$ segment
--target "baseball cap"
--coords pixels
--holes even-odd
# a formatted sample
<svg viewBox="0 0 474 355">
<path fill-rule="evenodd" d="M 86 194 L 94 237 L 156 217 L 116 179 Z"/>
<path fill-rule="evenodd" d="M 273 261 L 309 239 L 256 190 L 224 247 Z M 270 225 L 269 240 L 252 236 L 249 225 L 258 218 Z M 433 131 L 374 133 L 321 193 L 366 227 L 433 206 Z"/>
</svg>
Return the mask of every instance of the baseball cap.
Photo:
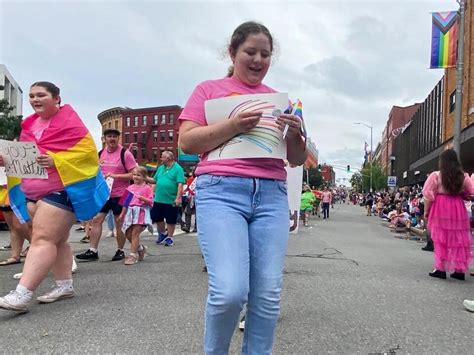
<svg viewBox="0 0 474 355">
<path fill-rule="evenodd" d="M 105 136 L 109 134 L 117 135 L 118 136 L 120 135 L 120 131 L 117 129 L 112 128 L 108 128 L 103 131 L 103 135 Z"/>
</svg>

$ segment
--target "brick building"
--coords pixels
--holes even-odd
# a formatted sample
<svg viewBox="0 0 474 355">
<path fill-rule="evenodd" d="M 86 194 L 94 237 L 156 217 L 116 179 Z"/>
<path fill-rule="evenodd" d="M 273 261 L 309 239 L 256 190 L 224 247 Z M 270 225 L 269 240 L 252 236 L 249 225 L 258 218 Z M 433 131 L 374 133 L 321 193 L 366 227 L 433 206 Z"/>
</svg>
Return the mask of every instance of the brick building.
<svg viewBox="0 0 474 355">
<path fill-rule="evenodd" d="M 385 127 L 382 134 L 382 139 L 380 145 L 380 153 L 376 153 L 377 160 L 385 173 L 390 174 L 392 167 L 392 161 L 390 157 L 393 157 L 393 148 L 394 140 L 400 133 L 403 128 L 411 119 L 414 113 L 416 112 L 420 105 L 419 103 L 412 104 L 414 105 L 403 107 L 397 106 L 393 106 L 391 110 Z"/>
<path fill-rule="evenodd" d="M 182 110 L 181 106 L 174 105 L 168 106 L 142 108 L 134 109 L 126 107 L 117 107 L 106 110 L 99 114 L 98 118 L 102 126 L 102 130 L 109 128 L 115 128 L 121 131 L 120 143 L 126 147 L 132 146 L 131 150 L 139 165 L 143 165 L 149 162 L 158 162 L 163 150 L 171 150 L 178 159 L 178 124 L 177 120 Z"/>
<path fill-rule="evenodd" d="M 336 177 L 335 172 L 332 166 L 324 164 L 321 167 L 321 175 L 325 184 L 329 184 L 330 186 L 334 186 L 336 181 Z"/>
<path fill-rule="evenodd" d="M 474 0 L 466 0 L 465 23 L 464 48 L 464 70 L 463 87 L 461 148 L 461 159 L 466 170 L 474 171 L 474 73 Z M 455 101 L 456 79 L 456 68 L 450 68 L 445 70 L 445 88 L 443 100 L 443 104 L 445 108 L 443 126 L 443 141 L 447 142 L 451 141 L 453 134 L 455 110 L 456 105 Z"/>
<path fill-rule="evenodd" d="M 438 169 L 438 163 L 439 155 L 445 150 L 453 146 L 453 135 L 456 104 L 455 100 L 456 78 L 456 68 L 450 68 L 445 70 L 443 78 L 438 83 L 424 102 L 413 116 L 411 122 L 395 140 L 394 154 L 395 158 L 395 174 L 398 178 L 399 185 L 423 184 L 430 172 Z M 474 17 L 473 0 L 466 0 L 464 54 L 464 66 L 461 137 L 461 152 L 460 157 L 464 170 L 469 173 L 474 173 L 474 54 L 474 29 L 473 23 Z"/>
</svg>

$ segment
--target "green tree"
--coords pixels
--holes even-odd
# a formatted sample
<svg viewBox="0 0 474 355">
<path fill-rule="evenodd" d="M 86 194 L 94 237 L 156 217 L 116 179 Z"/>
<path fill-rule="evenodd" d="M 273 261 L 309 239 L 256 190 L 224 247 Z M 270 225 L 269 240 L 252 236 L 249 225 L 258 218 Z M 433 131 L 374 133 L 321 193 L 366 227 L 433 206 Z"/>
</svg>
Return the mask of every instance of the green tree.
<svg viewBox="0 0 474 355">
<path fill-rule="evenodd" d="M 357 173 L 353 173 L 351 177 L 350 182 L 352 186 L 357 192 L 361 192 L 363 187 L 363 177 L 360 172 L 355 172 Z"/>
<path fill-rule="evenodd" d="M 370 172 L 372 168 L 372 187 L 374 191 L 377 191 L 386 188 L 387 184 L 387 177 L 384 173 L 380 165 L 375 163 L 371 166 L 367 164 L 364 168 L 362 168 L 360 173 L 362 178 L 362 191 L 370 191 Z"/>
<path fill-rule="evenodd" d="M 9 102 L 5 99 L 0 99 L 0 139 L 12 140 L 15 138 L 19 137 L 20 132 L 20 128 L 22 116 L 13 115 L 11 114 L 15 107 L 9 105 Z M 4 90 L 4 86 L 0 86 L 0 90 Z"/>
<path fill-rule="evenodd" d="M 322 185 L 323 181 L 321 174 L 321 173 L 318 168 L 310 168 L 308 172 L 309 180 L 308 184 L 312 187 L 314 186 L 314 187 L 318 188 Z M 306 170 L 304 173 L 304 180 L 306 180 Z"/>
</svg>

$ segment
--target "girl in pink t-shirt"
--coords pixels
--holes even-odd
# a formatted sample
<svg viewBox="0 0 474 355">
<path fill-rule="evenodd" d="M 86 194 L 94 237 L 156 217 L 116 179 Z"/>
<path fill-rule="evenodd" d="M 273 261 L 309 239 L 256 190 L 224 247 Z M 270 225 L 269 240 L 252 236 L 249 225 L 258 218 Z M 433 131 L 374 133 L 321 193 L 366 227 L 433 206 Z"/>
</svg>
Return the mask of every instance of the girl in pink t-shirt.
<svg viewBox="0 0 474 355">
<path fill-rule="evenodd" d="M 147 225 L 151 225 L 150 210 L 153 204 L 153 188 L 146 183 L 147 172 L 145 167 L 138 167 L 133 170 L 133 178 L 134 184 L 130 185 L 124 195 L 123 200 L 130 200 L 123 207 L 119 220 L 123 221 L 122 229 L 131 244 L 129 256 L 124 261 L 124 265 L 132 265 L 144 259 L 146 251 L 146 247 L 140 243 L 140 235 Z"/>
<path fill-rule="evenodd" d="M 206 81 L 196 87 L 180 115 L 179 145 L 185 153 L 202 154 L 202 159 L 195 172 L 197 176 L 196 191 L 196 211 L 199 224 L 198 237 L 208 271 L 209 285 L 205 319 L 204 352 L 208 354 L 228 354 L 231 340 L 243 304 L 248 303 L 242 352 L 254 354 L 271 354 L 273 339 L 278 318 L 283 269 L 289 232 L 289 213 L 285 172 L 283 160 L 270 158 L 207 160 L 208 153 L 237 136 L 248 133 L 259 124 L 263 111 L 245 111 L 212 125 L 208 125 L 205 112 L 205 101 L 228 96 L 276 92 L 262 82 L 270 66 L 273 49 L 273 39 L 267 28 L 259 23 L 247 22 L 236 27 L 227 50 L 233 65 L 226 78 Z M 273 123 L 281 132 L 288 127 L 286 138 L 287 159 L 291 165 L 302 165 L 306 158 L 305 144 L 300 132 L 301 123 L 297 116 L 290 114 L 281 114 Z"/>
</svg>

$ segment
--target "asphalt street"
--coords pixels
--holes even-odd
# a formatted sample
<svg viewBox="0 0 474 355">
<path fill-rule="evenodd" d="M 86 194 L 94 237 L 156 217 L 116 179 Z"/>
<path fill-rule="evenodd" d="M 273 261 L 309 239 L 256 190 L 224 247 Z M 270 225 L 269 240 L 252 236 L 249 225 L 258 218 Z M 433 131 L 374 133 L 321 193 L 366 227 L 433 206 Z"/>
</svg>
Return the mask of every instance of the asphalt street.
<svg viewBox="0 0 474 355">
<path fill-rule="evenodd" d="M 427 275 L 432 268 L 432 254 L 419 249 L 424 245 L 415 241 L 395 238 L 377 217 L 366 217 L 362 207 L 336 204 L 328 221 L 313 216 L 309 228 L 303 227 L 297 235 L 291 235 L 286 263 L 282 307 L 274 347 L 274 354 L 468 354 L 474 351 L 474 315 L 462 309 L 462 300 L 474 297 L 474 277 L 467 276 L 466 281 L 432 279 Z M 149 233 L 144 231 L 143 239 L 150 253 L 143 262 L 131 267 L 110 260 L 115 250 L 115 238 L 103 238 L 99 247 L 100 261 L 82 263 L 74 277 L 75 298 L 46 305 L 33 303 L 28 314 L 19 315 L 0 310 L 0 353 L 127 353 L 202 354 L 203 317 L 207 280 L 195 234 L 177 234 L 174 247 L 157 246 Z M 17 285 L 12 275 L 21 270 L 21 265 L 0 267 L 0 294 L 4 295 Z M 72 230 L 70 242 L 77 253 L 87 248 L 79 242 L 83 234 Z M 236 329 L 231 354 L 238 354 L 243 333 Z M 48 290 L 54 281 L 48 277 L 37 291 L 38 295 Z M 0 232 L 0 245 L 8 244 L 8 232 Z M 5 259 L 9 253 L 1 251 L 0 259 Z"/>
</svg>

